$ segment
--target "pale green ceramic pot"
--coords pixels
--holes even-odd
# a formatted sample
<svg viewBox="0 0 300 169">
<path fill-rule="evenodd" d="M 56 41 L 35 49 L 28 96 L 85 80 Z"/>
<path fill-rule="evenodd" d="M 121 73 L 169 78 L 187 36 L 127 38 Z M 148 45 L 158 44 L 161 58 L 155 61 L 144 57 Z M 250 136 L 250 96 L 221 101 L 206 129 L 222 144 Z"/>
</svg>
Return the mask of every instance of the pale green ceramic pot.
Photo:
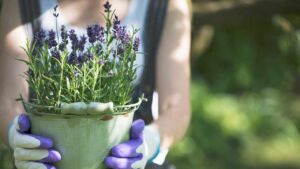
<svg viewBox="0 0 300 169">
<path fill-rule="evenodd" d="M 62 156 L 62 160 L 54 165 L 59 169 L 104 169 L 103 161 L 112 147 L 120 143 L 128 138 L 130 127 L 132 123 L 134 111 L 139 107 L 136 107 L 129 112 L 119 113 L 116 115 L 91 115 L 93 116 L 86 115 L 74 116 L 58 114 L 40 113 L 29 113 L 32 126 L 32 133 L 35 134 L 51 138 L 54 142 L 54 149 L 59 151 Z"/>
</svg>

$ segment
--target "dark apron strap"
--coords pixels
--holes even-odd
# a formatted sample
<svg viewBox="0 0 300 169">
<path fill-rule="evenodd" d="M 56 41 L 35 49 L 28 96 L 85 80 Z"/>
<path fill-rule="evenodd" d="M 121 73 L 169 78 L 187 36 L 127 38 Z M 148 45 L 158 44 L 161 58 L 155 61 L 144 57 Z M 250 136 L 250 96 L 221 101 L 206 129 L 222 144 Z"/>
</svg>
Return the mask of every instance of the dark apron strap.
<svg viewBox="0 0 300 169">
<path fill-rule="evenodd" d="M 143 119 L 147 125 L 153 121 L 152 110 L 153 93 L 156 88 L 155 83 L 156 85 L 156 58 L 161 38 L 164 26 L 168 5 L 169 0 L 150 0 L 144 26 L 145 28 L 143 34 L 145 53 L 145 63 L 144 70 L 141 82 L 136 88 L 135 92 L 133 96 L 133 101 L 137 101 L 139 97 L 143 94 L 148 100 L 147 102 L 143 102 L 142 104 L 135 114 L 135 119 Z"/>
<path fill-rule="evenodd" d="M 19 0 L 19 4 L 20 8 L 22 22 L 23 24 L 30 23 L 31 23 L 32 31 L 33 33 L 39 29 L 40 29 L 40 22 L 38 18 L 41 14 L 40 4 L 39 0 Z"/>
</svg>

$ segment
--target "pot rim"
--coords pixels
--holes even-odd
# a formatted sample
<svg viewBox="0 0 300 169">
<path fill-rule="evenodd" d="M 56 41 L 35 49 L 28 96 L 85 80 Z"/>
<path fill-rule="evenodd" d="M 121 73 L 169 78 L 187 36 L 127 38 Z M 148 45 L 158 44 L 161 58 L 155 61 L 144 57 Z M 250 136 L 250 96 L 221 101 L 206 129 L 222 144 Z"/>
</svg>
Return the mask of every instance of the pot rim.
<svg viewBox="0 0 300 169">
<path fill-rule="evenodd" d="M 65 114 L 61 113 L 61 108 L 57 108 L 53 106 L 45 106 L 33 104 L 22 100 L 23 105 L 27 113 L 39 116 L 43 116 L 62 117 L 68 118 L 73 117 L 83 117 L 92 118 L 99 117 L 112 116 L 124 115 L 135 112 L 140 106 L 142 102 L 146 100 L 144 97 L 140 97 L 142 98 L 139 98 L 138 102 L 132 104 L 119 106 L 114 106 L 112 112 L 102 112 L 95 114 L 87 114 L 89 113 L 81 114 Z M 43 112 L 36 110 L 39 108 L 48 109 L 50 110 L 51 109 L 57 112 L 52 113 L 49 113 Z"/>
</svg>

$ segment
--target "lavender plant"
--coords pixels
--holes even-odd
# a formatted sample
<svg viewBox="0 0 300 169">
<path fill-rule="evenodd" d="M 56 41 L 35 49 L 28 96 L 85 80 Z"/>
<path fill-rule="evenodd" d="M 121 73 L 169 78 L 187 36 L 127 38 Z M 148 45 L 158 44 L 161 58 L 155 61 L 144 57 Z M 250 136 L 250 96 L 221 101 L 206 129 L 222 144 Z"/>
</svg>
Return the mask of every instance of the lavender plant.
<svg viewBox="0 0 300 169">
<path fill-rule="evenodd" d="M 138 66 L 134 64 L 139 48 L 139 39 L 137 36 L 138 29 L 133 28 L 129 32 L 126 26 L 122 26 L 120 20 L 111 9 L 111 4 L 107 1 L 104 5 L 105 11 L 103 15 L 106 21 L 106 26 L 96 25 L 91 25 L 86 28 L 86 35 L 79 36 L 73 29 L 69 30 L 63 25 L 59 28 L 56 23 L 56 30 L 46 31 L 42 29 L 35 33 L 33 42 L 28 41 L 27 45 L 24 49 L 28 57 L 28 60 L 19 60 L 27 64 L 29 70 L 25 73 L 25 77 L 34 96 L 28 102 L 38 105 L 47 106 L 60 107 L 62 103 L 85 102 L 108 102 L 112 101 L 115 105 L 127 105 L 131 100 L 131 96 L 134 88 L 133 81 L 136 77 L 136 73 Z M 55 6 L 53 14 L 56 20 L 59 15 Z"/>
</svg>

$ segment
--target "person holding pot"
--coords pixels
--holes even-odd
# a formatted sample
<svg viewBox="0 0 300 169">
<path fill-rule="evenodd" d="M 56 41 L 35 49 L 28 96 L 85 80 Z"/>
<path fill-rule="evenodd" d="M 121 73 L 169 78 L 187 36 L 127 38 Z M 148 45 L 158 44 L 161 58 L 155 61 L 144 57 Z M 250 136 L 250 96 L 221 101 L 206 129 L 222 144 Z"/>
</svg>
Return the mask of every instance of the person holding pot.
<svg viewBox="0 0 300 169">
<path fill-rule="evenodd" d="M 141 54 L 139 62 L 143 67 L 138 71 L 134 98 L 144 92 L 149 101 L 143 104 L 136 113 L 136 120 L 132 124 L 129 140 L 112 148 L 111 152 L 104 162 L 108 168 L 118 169 L 137 168 L 168 168 L 168 164 L 163 164 L 169 148 L 183 138 L 189 125 L 191 113 L 189 99 L 190 71 L 189 56 L 190 51 L 191 17 L 188 1 L 178 0 L 109 0 L 115 9 L 117 14 L 125 24 L 140 28 L 141 44 L 142 51 L 148 55 Z M 51 138 L 30 134 L 30 120 L 27 115 L 21 114 L 24 110 L 22 104 L 15 100 L 21 94 L 30 98 L 30 93 L 26 82 L 20 75 L 28 69 L 25 65 L 15 60 L 16 56 L 26 59 L 25 52 L 18 46 L 25 46 L 27 36 L 31 36 L 37 29 L 42 28 L 47 30 L 51 29 L 56 25 L 51 21 L 53 8 L 58 2 L 59 12 L 63 17 L 62 25 L 81 31 L 88 25 L 105 22 L 99 11 L 103 11 L 104 0 L 62 0 L 58 1 L 52 0 L 45 1 L 41 0 L 3 0 L 2 6 L 0 30 L 1 34 L 0 49 L 1 53 L 0 70 L 0 129 L 1 137 L 14 151 L 15 166 L 19 169 L 55 169 L 54 164 L 63 158 L 58 151 L 52 149 L 53 145 Z M 153 162 L 162 166 L 154 165 Z"/>
</svg>

